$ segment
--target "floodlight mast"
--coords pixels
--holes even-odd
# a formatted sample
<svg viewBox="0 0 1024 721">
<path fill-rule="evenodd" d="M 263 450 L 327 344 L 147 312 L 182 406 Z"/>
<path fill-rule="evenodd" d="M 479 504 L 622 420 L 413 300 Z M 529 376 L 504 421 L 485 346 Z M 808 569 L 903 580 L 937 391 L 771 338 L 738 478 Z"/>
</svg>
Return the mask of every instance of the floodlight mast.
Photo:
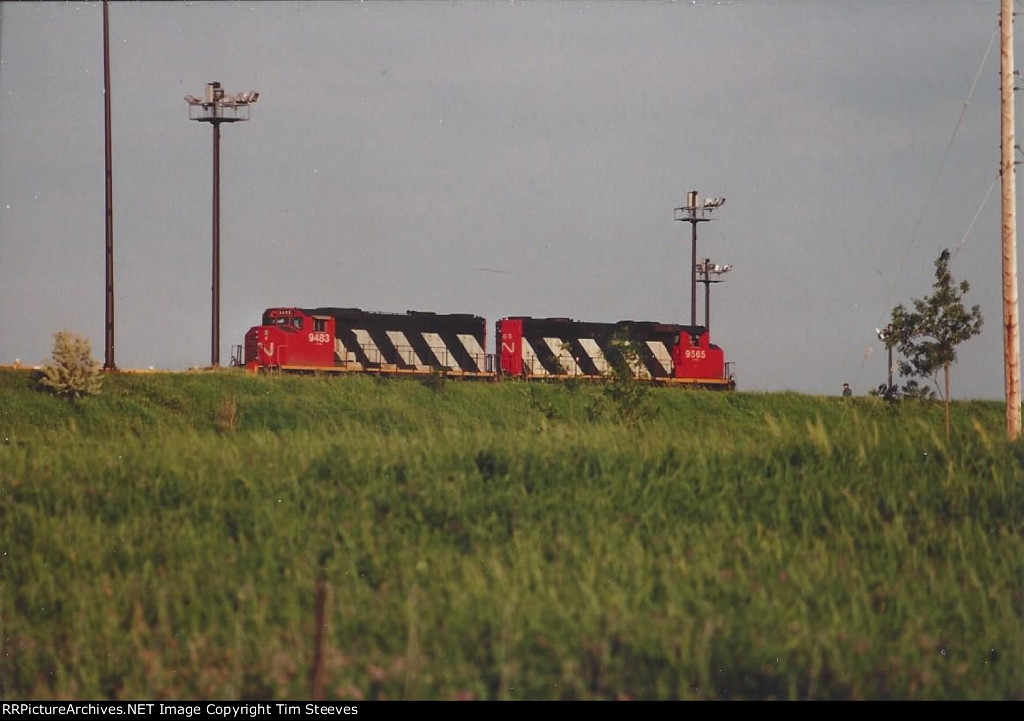
<svg viewBox="0 0 1024 721">
<path fill-rule="evenodd" d="M 893 389 L 893 345 L 894 340 L 893 333 L 894 329 L 891 323 L 884 328 L 880 329 L 876 329 L 877 338 L 884 343 L 888 352 L 888 361 L 887 392 L 891 394 Z"/>
<path fill-rule="evenodd" d="M 700 280 L 705 286 L 705 330 L 710 332 L 710 284 L 722 282 L 720 276 L 728 272 L 732 269 L 732 265 L 721 265 L 713 263 L 710 259 L 706 258 L 695 267 L 695 272 L 704 276 Z"/>
<path fill-rule="evenodd" d="M 675 220 L 690 223 L 692 228 L 691 275 L 691 326 L 696 326 L 696 317 L 697 253 L 697 223 L 706 222 L 713 220 L 713 211 L 725 203 L 725 198 L 719 197 L 705 200 L 703 204 L 698 204 L 698 191 L 690 191 L 687 195 L 687 206 L 675 209 Z"/>
<path fill-rule="evenodd" d="M 213 190 L 212 203 L 213 207 L 212 232 L 213 237 L 212 260 L 212 318 L 211 367 L 219 367 L 220 267 L 220 200 L 219 196 L 220 172 L 220 124 L 225 123 L 241 122 L 249 119 L 249 106 L 257 101 L 259 93 L 254 91 L 233 95 L 226 95 L 219 82 L 214 81 L 207 84 L 205 98 L 201 100 L 191 95 L 186 95 L 184 99 L 189 104 L 189 120 L 211 123 L 213 130 Z"/>
</svg>

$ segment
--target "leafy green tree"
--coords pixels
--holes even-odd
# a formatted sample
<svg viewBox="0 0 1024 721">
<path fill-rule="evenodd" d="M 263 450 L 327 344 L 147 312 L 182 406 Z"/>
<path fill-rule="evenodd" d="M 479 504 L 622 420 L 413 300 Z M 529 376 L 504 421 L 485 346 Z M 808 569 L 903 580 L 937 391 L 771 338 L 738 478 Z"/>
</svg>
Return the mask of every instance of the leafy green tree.
<svg viewBox="0 0 1024 721">
<path fill-rule="evenodd" d="M 102 379 L 99 365 L 91 356 L 91 347 L 88 339 L 67 331 L 62 331 L 54 334 L 53 357 L 45 363 L 39 378 L 39 384 L 59 397 L 65 397 L 73 400 L 84 396 L 97 394 L 101 391 Z"/>
<path fill-rule="evenodd" d="M 947 439 L 949 434 L 950 392 L 950 367 L 956 359 L 956 350 L 959 345 L 980 332 L 983 322 L 979 305 L 967 310 L 963 303 L 963 297 L 970 289 L 966 280 L 957 285 L 949 269 L 950 253 L 946 248 L 935 262 L 935 281 L 932 295 L 913 300 L 913 309 L 909 310 L 901 304 L 892 310 L 892 330 L 886 341 L 905 358 L 897 363 L 901 376 L 930 379 L 938 389 L 937 375 L 941 369 L 944 374 L 944 392 L 939 391 L 944 403 Z"/>
</svg>

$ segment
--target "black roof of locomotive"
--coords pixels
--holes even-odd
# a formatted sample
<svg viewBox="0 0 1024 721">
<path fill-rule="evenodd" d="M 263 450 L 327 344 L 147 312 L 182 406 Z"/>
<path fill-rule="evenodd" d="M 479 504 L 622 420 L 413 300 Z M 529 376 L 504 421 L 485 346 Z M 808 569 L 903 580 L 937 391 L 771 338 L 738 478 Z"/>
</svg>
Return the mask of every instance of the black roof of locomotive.
<svg viewBox="0 0 1024 721">
<path fill-rule="evenodd" d="M 478 315 L 467 313 L 459 313 L 443 314 L 430 311 L 424 311 L 408 310 L 404 312 L 368 311 L 357 308 L 322 307 L 313 309 L 303 308 L 297 309 L 308 315 L 326 315 L 337 318 L 354 318 L 388 316 L 400 317 L 415 316 L 429 316 L 443 318 L 470 318 L 483 319 Z"/>
<path fill-rule="evenodd" d="M 297 309 L 310 316 L 327 316 L 335 319 L 336 323 L 350 327 L 425 332 L 450 332 L 484 334 L 486 322 L 483 317 L 466 313 L 443 314 L 426 311 L 407 311 L 403 313 L 368 311 L 356 308 L 321 307 L 309 309 L 303 308 Z"/>
<path fill-rule="evenodd" d="M 501 320 L 518 320 L 524 322 L 524 332 L 559 334 L 568 332 L 575 333 L 613 333 L 623 331 L 643 336 L 651 336 L 663 334 L 677 335 L 683 331 L 699 337 L 706 331 L 706 327 L 699 325 L 695 326 L 648 321 L 621 320 L 613 323 L 584 321 L 561 317 L 538 318 L 527 316 L 509 316 Z"/>
</svg>

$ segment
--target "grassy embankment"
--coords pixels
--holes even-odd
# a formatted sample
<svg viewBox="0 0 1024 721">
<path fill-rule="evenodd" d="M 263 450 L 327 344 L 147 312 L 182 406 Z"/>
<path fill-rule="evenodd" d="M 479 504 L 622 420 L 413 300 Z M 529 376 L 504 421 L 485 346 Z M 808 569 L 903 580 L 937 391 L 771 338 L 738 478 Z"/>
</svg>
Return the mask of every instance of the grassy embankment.
<svg viewBox="0 0 1024 721">
<path fill-rule="evenodd" d="M 369 699 L 1024 699 L 1024 446 L 1005 442 L 1001 403 L 955 403 L 951 442 L 945 440 L 941 406 L 793 395 L 654 390 L 634 426 L 616 416 L 621 403 L 596 387 L 243 376 L 236 372 L 108 376 L 103 394 L 72 405 L 33 390 L 27 372 L 0 371 L 0 616 L 3 642 L 0 694 L 4 699 L 306 698 Z M 317 582 L 325 590 L 323 618 L 317 616 Z"/>
</svg>

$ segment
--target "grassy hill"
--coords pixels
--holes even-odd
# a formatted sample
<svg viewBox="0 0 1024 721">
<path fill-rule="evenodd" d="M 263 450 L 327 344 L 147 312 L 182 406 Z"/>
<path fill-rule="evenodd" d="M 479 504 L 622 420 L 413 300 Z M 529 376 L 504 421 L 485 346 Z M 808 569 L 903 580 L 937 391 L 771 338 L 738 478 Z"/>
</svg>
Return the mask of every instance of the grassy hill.
<svg viewBox="0 0 1024 721">
<path fill-rule="evenodd" d="M 951 439 L 946 441 L 941 405 L 781 394 L 726 393 L 584 385 L 250 376 L 238 372 L 110 375 L 101 394 L 72 404 L 37 391 L 27 371 L 0 371 L 0 484 L 3 651 L 0 682 L 4 699 L 667 699 L 1023 699 L 1024 684 L 1024 445 L 1005 442 L 1001 403 L 954 403 Z"/>
</svg>

